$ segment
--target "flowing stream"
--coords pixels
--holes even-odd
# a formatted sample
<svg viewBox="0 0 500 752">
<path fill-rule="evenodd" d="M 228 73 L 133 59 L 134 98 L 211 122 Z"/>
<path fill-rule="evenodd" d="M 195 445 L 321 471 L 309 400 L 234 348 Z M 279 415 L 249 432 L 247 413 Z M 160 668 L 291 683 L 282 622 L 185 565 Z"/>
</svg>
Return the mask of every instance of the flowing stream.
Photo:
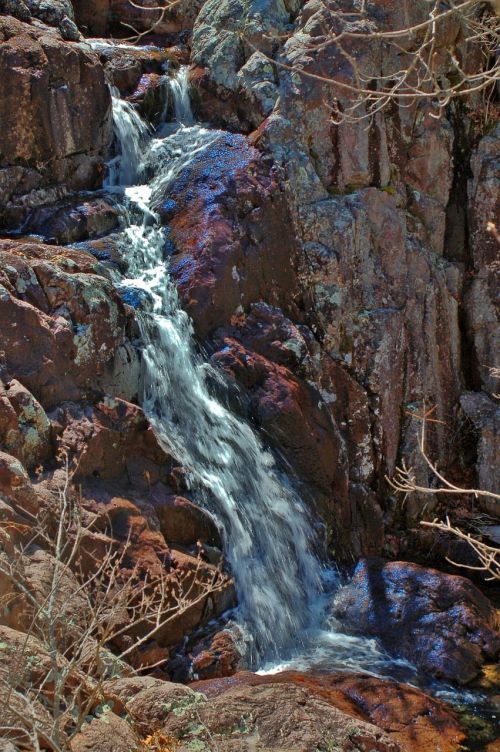
<svg viewBox="0 0 500 752">
<path fill-rule="evenodd" d="M 169 185 L 197 155 L 211 144 L 219 134 L 195 124 L 189 102 L 186 73 L 183 69 L 171 85 L 177 122 L 174 132 L 164 138 L 153 138 L 130 105 L 114 97 L 115 132 L 120 151 L 110 167 L 108 187 L 124 191 L 126 224 L 122 246 L 128 265 L 128 277 L 121 282 L 122 291 L 133 290 L 142 294 L 143 303 L 137 315 L 143 346 L 143 406 L 162 445 L 188 469 L 191 486 L 202 494 L 224 530 L 227 557 L 235 579 L 243 630 L 251 639 L 251 662 L 255 665 L 266 659 L 279 657 L 308 625 L 321 591 L 320 566 L 312 551 L 311 526 L 301 500 L 280 473 L 272 456 L 249 425 L 228 411 L 210 392 L 207 386 L 210 368 L 194 350 L 191 320 L 180 307 L 175 286 L 169 275 L 164 251 L 165 237 L 154 210 L 154 198 L 167 195 Z M 148 173 L 148 183 L 143 185 L 144 175 Z"/>
<path fill-rule="evenodd" d="M 193 160 L 217 140 L 221 133 L 196 124 L 190 107 L 186 69 L 181 69 L 169 85 L 176 113 L 176 124 L 163 124 L 154 135 L 130 105 L 113 95 L 115 133 L 119 152 L 110 164 L 107 189 L 117 194 L 123 208 L 122 251 L 128 263 L 128 275 L 118 283 L 123 297 L 141 301 L 136 314 L 143 346 L 143 406 L 162 445 L 188 470 L 191 488 L 215 516 L 224 533 L 225 555 L 234 576 L 238 599 L 237 622 L 246 638 L 248 665 L 271 671 L 291 665 L 298 668 L 342 666 L 382 673 L 390 661 L 373 640 L 345 635 L 326 615 L 335 575 L 326 570 L 315 554 L 314 527 L 297 492 L 249 424 L 231 413 L 211 392 L 208 383 L 218 376 L 194 349 L 192 323 L 179 304 L 176 288 L 169 274 L 165 248 L 166 236 L 154 208 L 158 201 L 168 196 L 169 187 Z M 403 661 L 400 670 L 411 671 Z"/>
</svg>

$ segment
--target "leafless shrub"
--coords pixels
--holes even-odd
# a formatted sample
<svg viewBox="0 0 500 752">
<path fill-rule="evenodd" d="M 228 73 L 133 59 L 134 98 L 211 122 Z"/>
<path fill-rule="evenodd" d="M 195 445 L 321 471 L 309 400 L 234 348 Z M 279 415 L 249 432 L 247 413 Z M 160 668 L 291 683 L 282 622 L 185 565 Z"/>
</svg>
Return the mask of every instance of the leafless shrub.
<svg viewBox="0 0 500 752">
<path fill-rule="evenodd" d="M 22 601 L 29 621 L 21 643 L 1 645 L 0 677 L 0 737 L 11 737 L 36 750 L 48 748 L 57 752 L 69 750 L 71 741 L 92 714 L 103 712 L 103 681 L 122 672 L 135 673 L 126 663 L 131 655 L 154 638 L 187 610 L 203 604 L 209 595 L 225 587 L 229 580 L 219 569 L 209 570 L 198 560 L 196 570 L 182 573 L 162 571 L 158 574 L 144 575 L 137 568 L 123 576 L 123 570 L 130 544 L 129 540 L 119 547 L 110 539 L 103 555 L 90 568 L 82 550 L 94 523 L 84 524 L 80 496 L 71 488 L 71 471 L 66 457 L 64 478 L 54 509 L 35 518 L 24 510 L 33 525 L 15 543 L 9 534 L 0 541 L 0 580 L 2 584 L 4 609 Z M 27 573 L 27 564 L 33 551 L 42 550 L 48 553 L 47 588 L 34 588 Z M 151 670 L 160 663 L 142 665 L 140 670 Z"/>
<path fill-rule="evenodd" d="M 389 485 L 397 494 L 403 495 L 404 498 L 413 493 L 436 496 L 442 495 L 483 497 L 500 501 L 500 494 L 482 489 L 470 488 L 464 488 L 449 481 L 438 469 L 427 453 L 426 444 L 427 423 L 431 418 L 434 408 L 424 409 L 422 415 L 411 415 L 420 421 L 418 441 L 419 452 L 431 474 L 439 485 L 435 486 L 422 485 L 417 482 L 414 470 L 403 462 L 396 470 L 393 478 L 385 477 Z M 451 535 L 468 543 L 475 553 L 479 562 L 477 566 L 466 564 L 460 564 L 447 558 L 453 565 L 473 571 L 482 572 L 487 580 L 500 580 L 500 549 L 494 546 L 490 546 L 469 533 L 463 531 L 451 523 L 448 516 L 444 522 L 437 519 L 431 521 L 421 521 L 421 525 L 432 528 Z"/>
<path fill-rule="evenodd" d="M 330 92 L 329 98 L 334 123 L 356 122 L 372 118 L 392 102 L 397 102 L 400 107 L 411 108 L 422 102 L 432 102 L 435 108 L 429 113 L 439 118 L 451 101 L 483 93 L 485 108 L 489 108 L 489 99 L 494 93 L 500 70 L 498 47 L 500 28 L 497 3 L 486 3 L 481 0 L 428 0 L 412 3 L 405 13 L 407 21 L 398 29 L 385 29 L 384 13 L 373 13 L 373 4 L 363 0 L 353 3 L 349 11 L 336 0 L 321 0 L 323 32 L 308 39 L 306 50 L 309 60 L 316 60 L 318 55 L 325 59 L 342 60 L 347 68 L 338 74 L 315 72 L 313 66 L 299 66 L 288 63 L 281 55 L 274 59 L 259 49 L 276 66 L 297 76 L 324 84 Z M 382 48 L 385 64 L 384 71 L 375 69 L 372 51 Z M 256 46 L 242 30 L 241 35 L 247 45 L 257 51 Z M 449 40 L 444 41 L 452 24 L 456 27 Z"/>
</svg>

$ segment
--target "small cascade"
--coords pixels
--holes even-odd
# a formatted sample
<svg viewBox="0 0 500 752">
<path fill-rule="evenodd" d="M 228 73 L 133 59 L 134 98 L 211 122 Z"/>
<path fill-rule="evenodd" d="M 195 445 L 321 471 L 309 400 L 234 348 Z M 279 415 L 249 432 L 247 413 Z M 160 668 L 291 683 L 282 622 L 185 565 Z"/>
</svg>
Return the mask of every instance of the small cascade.
<svg viewBox="0 0 500 752">
<path fill-rule="evenodd" d="M 167 195 L 169 185 L 200 152 L 208 148 L 220 134 L 197 125 L 189 125 L 193 120 L 189 99 L 186 69 L 181 68 L 171 85 L 179 128 L 164 139 L 147 136 L 147 129 L 128 105 L 114 97 L 115 130 L 120 152 L 111 165 L 109 187 L 124 186 L 125 222 L 123 250 L 128 262 L 128 276 L 119 286 L 142 291 L 140 296 L 148 301 L 137 315 L 143 346 L 143 406 L 162 445 L 187 468 L 193 492 L 213 513 L 224 531 L 225 553 L 235 579 L 239 604 L 238 620 L 249 639 L 249 660 L 255 667 L 267 659 L 278 659 L 300 642 L 300 634 L 310 624 L 313 605 L 318 599 L 321 589 L 321 566 L 311 550 L 312 526 L 301 500 L 278 469 L 272 454 L 265 448 L 251 427 L 224 407 L 211 393 L 207 385 L 212 369 L 194 350 L 191 320 L 180 306 L 175 285 L 171 279 L 164 258 L 164 233 L 153 211 L 154 195 Z M 138 185 L 145 170 L 151 176 L 148 185 Z"/>
<path fill-rule="evenodd" d="M 208 383 L 221 382 L 220 375 L 194 350 L 192 322 L 179 303 L 176 287 L 169 274 L 164 252 L 165 235 L 154 209 L 157 201 L 167 196 L 170 185 L 198 155 L 219 139 L 222 133 L 194 124 L 189 100 L 187 70 L 181 68 L 171 85 L 178 125 L 152 135 L 130 107 L 114 97 L 115 133 L 119 144 L 117 157 L 111 164 L 108 188 L 121 195 L 124 224 L 122 250 L 128 265 L 128 276 L 117 284 L 122 292 L 142 301 L 137 314 L 143 349 L 143 388 L 142 405 L 162 446 L 187 468 L 191 490 L 199 501 L 213 513 L 224 533 L 225 555 L 234 576 L 238 599 L 237 622 L 246 637 L 248 665 L 273 672 L 278 667 L 346 667 L 383 674 L 391 671 L 389 658 L 373 640 L 343 634 L 338 624 L 328 617 L 328 601 L 338 581 L 334 572 L 325 570 L 315 555 L 313 526 L 301 499 L 253 429 L 238 416 L 232 414 L 211 392 Z M 412 675 L 412 668 L 400 661 L 397 670 Z M 149 176 L 148 184 L 139 184 L 145 175 Z"/>
<path fill-rule="evenodd" d="M 109 171 L 107 181 L 108 188 L 129 186 L 139 181 L 143 160 L 144 150 L 148 141 L 149 132 L 147 126 L 137 113 L 131 104 L 121 99 L 118 89 L 112 88 L 113 123 L 115 138 L 118 148 L 118 155 L 109 162 Z"/>
<path fill-rule="evenodd" d="M 195 121 L 192 111 L 189 93 L 189 79 L 188 81 L 189 70 L 188 66 L 181 66 L 175 77 L 170 79 L 170 87 L 172 94 L 174 106 L 175 118 L 177 123 L 186 127 L 194 125 Z"/>
</svg>

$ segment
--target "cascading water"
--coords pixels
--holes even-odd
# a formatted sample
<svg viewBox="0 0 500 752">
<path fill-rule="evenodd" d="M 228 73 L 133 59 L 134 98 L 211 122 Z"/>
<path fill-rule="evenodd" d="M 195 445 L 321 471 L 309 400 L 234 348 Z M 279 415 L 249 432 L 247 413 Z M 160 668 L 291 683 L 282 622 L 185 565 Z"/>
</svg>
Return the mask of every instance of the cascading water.
<svg viewBox="0 0 500 752">
<path fill-rule="evenodd" d="M 249 643 L 247 660 L 254 667 L 285 665 L 328 667 L 339 666 L 384 673 L 390 662 L 374 641 L 343 634 L 332 620 L 325 619 L 326 605 L 322 584 L 327 573 L 314 554 L 313 528 L 301 500 L 251 427 L 224 407 L 209 391 L 208 382 L 215 377 L 212 367 L 195 352 L 191 321 L 179 304 L 176 288 L 170 277 L 164 251 L 165 233 L 154 210 L 155 202 L 168 194 L 169 186 L 201 152 L 209 148 L 222 134 L 195 124 L 189 101 L 187 71 L 183 68 L 170 83 L 177 124 L 163 124 L 154 138 L 132 107 L 113 97 L 115 132 L 120 154 L 111 162 L 107 188 L 121 195 L 124 224 L 122 250 L 128 263 L 128 277 L 118 282 L 123 294 L 137 296 L 143 301 L 137 316 L 143 347 L 143 406 L 162 445 L 188 469 L 192 488 L 213 512 L 224 531 L 225 554 L 234 575 L 238 599 L 238 621 Z M 151 176 L 147 185 L 140 183 L 147 174 Z M 403 673 L 409 671 L 406 665 L 398 666 Z"/>
<path fill-rule="evenodd" d="M 234 575 L 243 630 L 252 638 L 251 660 L 254 665 L 265 658 L 277 658 L 294 643 L 307 624 L 321 589 L 320 566 L 311 549 L 311 527 L 301 500 L 281 475 L 270 452 L 266 451 L 250 426 L 232 414 L 210 394 L 206 381 L 212 368 L 196 354 L 192 342 L 192 327 L 189 317 L 180 307 L 175 286 L 169 276 L 164 257 L 164 233 L 152 208 L 155 195 L 165 195 L 169 185 L 199 152 L 207 148 L 220 134 L 197 125 L 184 126 L 194 121 L 189 102 L 186 72 L 182 72 L 171 84 L 178 125 L 173 134 L 163 139 L 146 138 L 146 130 L 138 115 L 126 104 L 114 97 L 115 134 L 121 150 L 111 167 L 108 189 L 124 189 L 126 223 L 123 247 L 128 265 L 128 278 L 122 281 L 121 287 L 138 289 L 148 301 L 137 316 L 143 345 L 143 406 L 161 443 L 188 469 L 192 487 L 202 494 L 224 529 L 227 557 Z M 154 173 L 148 185 L 136 185 L 144 170 Z"/>
</svg>

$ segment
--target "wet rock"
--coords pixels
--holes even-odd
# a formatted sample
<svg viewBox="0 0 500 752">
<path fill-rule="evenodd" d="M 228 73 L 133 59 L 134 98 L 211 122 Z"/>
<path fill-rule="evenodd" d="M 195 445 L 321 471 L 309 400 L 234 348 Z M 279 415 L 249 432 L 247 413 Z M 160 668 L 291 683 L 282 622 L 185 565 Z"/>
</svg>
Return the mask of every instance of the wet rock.
<svg viewBox="0 0 500 752">
<path fill-rule="evenodd" d="M 251 410 L 262 429 L 280 448 L 302 477 L 325 494 L 329 495 L 338 467 L 341 448 L 335 427 L 328 414 L 318 407 L 319 395 L 309 386 L 295 377 L 292 372 L 247 349 L 235 339 L 225 337 L 221 347 L 212 360 L 232 375 L 251 395 Z"/>
<path fill-rule="evenodd" d="M 104 79 L 104 70 L 96 56 L 86 48 L 65 43 L 57 32 L 47 28 L 31 26 L 9 17 L 0 17 L 0 75 L 4 83 L 0 100 L 0 116 L 4 126 L 0 135 L 0 195 L 2 206 L 0 222 L 3 226 L 15 227 L 25 218 L 31 209 L 53 203 L 69 192 L 97 188 L 102 180 L 104 162 L 111 139 L 111 122 L 110 95 Z M 56 4 L 46 2 L 47 12 L 57 11 Z"/>
<path fill-rule="evenodd" d="M 385 563 L 379 560 L 363 560 L 358 564 L 351 583 L 341 590 L 335 601 L 335 613 L 347 627 L 358 633 L 377 636 L 390 652 L 408 660 L 424 672 L 438 678 L 464 684 L 477 677 L 484 663 L 495 658 L 500 650 L 500 637 L 495 609 L 486 597 L 469 581 L 462 577 L 444 574 L 435 570 L 404 562 Z"/>
<path fill-rule="evenodd" d="M 129 101 L 136 106 L 141 116 L 148 122 L 155 126 L 162 122 L 168 122 L 174 119 L 173 105 L 170 99 L 170 94 L 168 80 L 165 74 L 147 73 L 142 75 L 136 87 L 130 96 Z"/>
<path fill-rule="evenodd" d="M 167 209 L 171 240 L 176 250 L 172 258 L 172 272 L 177 282 L 181 296 L 200 336 L 204 336 L 218 326 L 224 325 L 251 303 L 262 300 L 288 311 L 293 304 L 297 288 L 293 265 L 295 253 L 294 241 L 288 231 L 289 220 L 276 175 L 255 149 L 241 136 L 221 134 L 212 145 L 193 159 L 180 176 L 169 188 Z M 155 199 L 161 216 L 166 197 L 159 196 Z M 175 204 L 172 216 L 172 200 Z"/>
<path fill-rule="evenodd" d="M 24 225 L 23 232 L 37 234 L 47 242 L 65 245 L 97 237 L 108 233 L 118 226 L 118 213 L 116 209 L 110 202 L 103 198 L 91 198 L 87 196 L 63 201 L 54 206 L 37 208 L 32 211 Z"/>
<path fill-rule="evenodd" d="M 150 75 L 165 76 L 172 66 L 177 67 L 175 55 L 165 48 L 152 45 L 134 47 L 130 45 L 124 47 L 102 40 L 96 50 L 105 68 L 107 77 L 111 84 L 117 88 L 123 97 L 133 95 L 140 83 L 141 77 Z"/>
</svg>

